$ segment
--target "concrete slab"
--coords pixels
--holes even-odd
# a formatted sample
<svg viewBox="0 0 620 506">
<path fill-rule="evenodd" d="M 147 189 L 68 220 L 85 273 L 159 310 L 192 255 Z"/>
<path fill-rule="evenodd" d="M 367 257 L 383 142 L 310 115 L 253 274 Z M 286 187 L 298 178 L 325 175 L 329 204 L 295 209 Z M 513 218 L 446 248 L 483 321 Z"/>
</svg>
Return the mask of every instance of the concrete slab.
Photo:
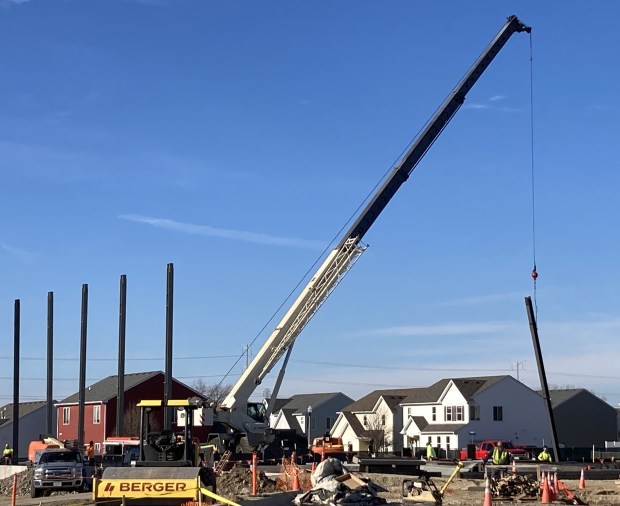
<svg viewBox="0 0 620 506">
<path fill-rule="evenodd" d="M 0 465 L 0 479 L 4 479 L 18 473 L 25 471 L 28 467 L 24 465 Z"/>
</svg>

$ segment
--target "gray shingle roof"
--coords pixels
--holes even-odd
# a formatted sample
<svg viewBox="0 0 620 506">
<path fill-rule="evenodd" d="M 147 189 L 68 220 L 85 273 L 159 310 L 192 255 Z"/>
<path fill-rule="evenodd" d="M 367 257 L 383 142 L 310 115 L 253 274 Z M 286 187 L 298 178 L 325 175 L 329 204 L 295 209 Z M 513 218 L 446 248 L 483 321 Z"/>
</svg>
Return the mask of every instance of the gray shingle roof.
<svg viewBox="0 0 620 506">
<path fill-rule="evenodd" d="M 424 434 L 431 432 L 448 432 L 452 433 L 458 431 L 467 424 L 431 424 L 426 426 L 424 430 Z"/>
<path fill-rule="evenodd" d="M 366 430 L 356 416 L 349 411 L 343 412 L 343 415 L 353 431 L 355 435 L 359 438 L 368 437 Z"/>
<path fill-rule="evenodd" d="M 85 395 L 85 402 L 106 402 L 116 397 L 118 392 L 118 375 L 112 375 L 86 388 Z M 126 374 L 124 378 L 125 384 L 125 391 L 129 390 L 139 384 L 155 376 L 165 374 L 161 371 L 151 371 L 153 372 L 134 373 Z M 77 392 L 62 400 L 59 404 L 69 404 L 79 402 L 79 392 Z"/>
<path fill-rule="evenodd" d="M 287 403 L 282 407 L 288 410 L 293 410 L 297 413 L 306 413 L 308 406 L 317 407 L 337 396 L 345 395 L 339 392 L 333 393 L 323 393 L 301 394 L 293 395 Z"/>
<path fill-rule="evenodd" d="M 371 412 L 380 397 L 390 397 L 394 399 L 397 397 L 404 399 L 411 395 L 416 391 L 426 389 L 416 388 L 411 388 L 407 389 L 375 390 L 360 399 L 345 407 L 342 411 L 355 412 Z"/>
<path fill-rule="evenodd" d="M 19 403 L 19 414 L 20 418 L 32 412 L 45 407 L 46 405 L 46 401 L 32 401 L 28 402 Z M 0 419 L 3 419 L 5 423 L 13 419 L 13 402 L 0 407 Z M 53 401 L 54 403 L 57 401 Z"/>
<path fill-rule="evenodd" d="M 549 394 L 552 405 L 554 408 L 565 402 L 571 398 L 575 396 L 584 392 L 589 392 L 585 389 L 580 388 L 578 389 L 566 389 L 550 390 Z M 541 393 L 541 391 L 538 392 Z"/>
<path fill-rule="evenodd" d="M 422 388 L 414 389 L 401 404 L 421 404 L 438 401 L 451 380 L 468 401 L 474 395 L 484 390 L 494 384 L 508 377 L 506 374 L 502 376 L 471 377 L 461 378 L 450 378 L 442 379 L 427 388 Z"/>
</svg>

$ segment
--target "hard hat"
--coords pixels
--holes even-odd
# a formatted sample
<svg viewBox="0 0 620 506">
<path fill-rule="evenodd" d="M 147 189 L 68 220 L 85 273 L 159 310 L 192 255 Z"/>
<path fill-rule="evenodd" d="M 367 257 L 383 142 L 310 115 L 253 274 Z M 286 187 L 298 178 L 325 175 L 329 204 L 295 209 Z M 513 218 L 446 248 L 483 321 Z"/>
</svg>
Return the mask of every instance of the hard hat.
<svg viewBox="0 0 620 506">
<path fill-rule="evenodd" d="M 497 446 L 501 447 L 503 445 L 502 441 L 498 441 L 497 444 Z"/>
</svg>

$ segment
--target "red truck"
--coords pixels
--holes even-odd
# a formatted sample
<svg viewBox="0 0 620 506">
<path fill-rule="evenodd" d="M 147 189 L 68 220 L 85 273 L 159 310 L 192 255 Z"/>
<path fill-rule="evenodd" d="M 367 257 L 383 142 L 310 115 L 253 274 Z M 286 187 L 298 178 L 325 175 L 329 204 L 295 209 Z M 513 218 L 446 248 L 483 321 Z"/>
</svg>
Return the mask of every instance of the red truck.
<svg viewBox="0 0 620 506">
<path fill-rule="evenodd" d="M 475 453 L 475 460 L 483 460 L 489 453 L 493 451 L 494 447 L 498 440 L 486 440 L 488 441 L 483 441 L 476 446 Z M 511 457 L 511 459 L 528 459 L 529 455 L 528 451 L 522 448 L 518 448 L 509 441 L 502 441 L 503 447 L 507 450 Z M 460 460 L 467 460 L 467 450 L 463 448 L 460 452 Z"/>
</svg>

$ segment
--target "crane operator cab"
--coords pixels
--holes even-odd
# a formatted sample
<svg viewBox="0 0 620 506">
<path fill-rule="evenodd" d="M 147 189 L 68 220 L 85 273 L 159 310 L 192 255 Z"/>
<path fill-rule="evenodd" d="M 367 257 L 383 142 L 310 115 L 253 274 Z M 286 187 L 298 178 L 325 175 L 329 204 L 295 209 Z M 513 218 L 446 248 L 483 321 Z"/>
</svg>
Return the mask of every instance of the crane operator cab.
<svg viewBox="0 0 620 506">
<path fill-rule="evenodd" d="M 256 403 L 249 402 L 247 405 L 247 415 L 252 419 L 258 422 L 264 422 L 266 417 L 266 409 L 264 404 L 260 402 Z"/>
</svg>

